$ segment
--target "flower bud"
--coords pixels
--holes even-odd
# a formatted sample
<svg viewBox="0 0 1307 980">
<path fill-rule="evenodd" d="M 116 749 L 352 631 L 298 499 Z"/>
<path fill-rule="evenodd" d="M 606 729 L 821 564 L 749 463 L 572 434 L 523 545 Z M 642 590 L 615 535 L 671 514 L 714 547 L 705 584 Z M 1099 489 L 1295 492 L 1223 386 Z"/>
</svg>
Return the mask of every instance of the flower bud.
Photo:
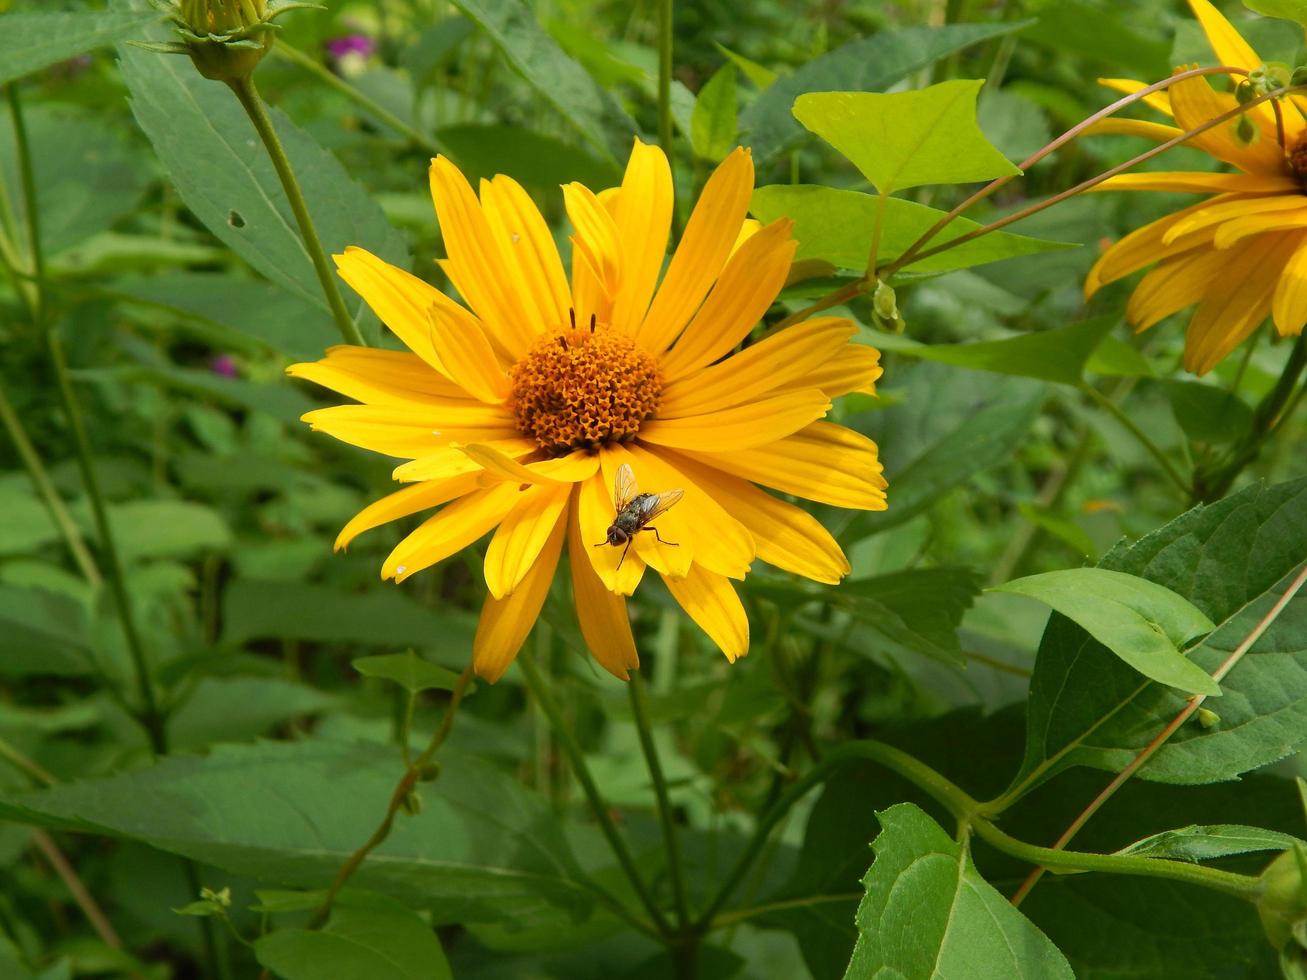
<svg viewBox="0 0 1307 980">
<path fill-rule="evenodd" d="M 1307 846 L 1297 842 L 1294 847 L 1281 853 L 1264 871 L 1260 879 L 1263 890 L 1257 902 L 1257 909 L 1267 938 L 1286 960 L 1295 962 L 1302 966 L 1307 965 Z"/>
<path fill-rule="evenodd" d="M 187 54 L 203 76 L 210 79 L 231 82 L 248 77 L 271 47 L 276 27 L 274 19 L 289 10 L 300 8 L 322 9 L 319 4 L 305 2 L 269 0 L 176 0 L 170 16 L 181 41 L 167 44 L 143 43 L 139 45 L 158 52 Z"/>
</svg>

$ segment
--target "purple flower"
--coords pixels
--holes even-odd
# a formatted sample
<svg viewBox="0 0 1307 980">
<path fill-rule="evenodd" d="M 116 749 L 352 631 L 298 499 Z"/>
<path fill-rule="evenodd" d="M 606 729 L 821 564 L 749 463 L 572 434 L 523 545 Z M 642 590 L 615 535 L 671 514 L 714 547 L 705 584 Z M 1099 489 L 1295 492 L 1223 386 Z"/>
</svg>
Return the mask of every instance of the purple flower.
<svg viewBox="0 0 1307 980">
<path fill-rule="evenodd" d="M 234 358 L 226 354 L 218 355 L 211 359 L 210 364 L 210 368 L 213 373 L 224 377 L 233 378 L 238 376 L 239 372 L 238 366 Z"/>
<path fill-rule="evenodd" d="M 350 55 L 357 55 L 365 58 L 370 56 L 375 52 L 376 44 L 372 38 L 364 34 L 357 33 L 340 36 L 327 41 L 326 46 L 327 53 L 333 58 L 339 60 Z"/>
</svg>

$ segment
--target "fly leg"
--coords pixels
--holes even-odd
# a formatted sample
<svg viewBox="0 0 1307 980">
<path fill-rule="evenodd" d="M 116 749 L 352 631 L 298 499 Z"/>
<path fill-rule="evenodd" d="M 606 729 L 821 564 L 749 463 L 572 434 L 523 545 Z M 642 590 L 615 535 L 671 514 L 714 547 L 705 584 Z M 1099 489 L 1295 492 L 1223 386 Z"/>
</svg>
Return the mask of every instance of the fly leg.
<svg viewBox="0 0 1307 980">
<path fill-rule="evenodd" d="M 632 536 L 628 538 L 617 567 L 619 571 L 634 538 Z"/>
<path fill-rule="evenodd" d="M 679 546 L 679 543 L 669 542 L 661 538 L 657 528 L 651 525 L 642 528 L 642 530 L 654 532 L 657 541 L 665 545 L 674 546 Z"/>
</svg>

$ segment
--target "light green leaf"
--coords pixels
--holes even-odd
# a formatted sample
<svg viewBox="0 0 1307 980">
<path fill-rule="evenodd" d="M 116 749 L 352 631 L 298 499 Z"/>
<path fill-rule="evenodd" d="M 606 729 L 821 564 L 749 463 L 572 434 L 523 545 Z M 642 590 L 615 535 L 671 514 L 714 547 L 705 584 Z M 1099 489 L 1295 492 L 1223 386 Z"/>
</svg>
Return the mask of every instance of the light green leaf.
<svg viewBox="0 0 1307 980">
<path fill-rule="evenodd" d="M 1183 596 L 1217 626 L 1189 655 L 1188 660 L 1209 673 L 1225 662 L 1283 595 L 1304 562 L 1303 542 L 1307 540 L 1307 479 L 1270 487 L 1255 485 L 1219 502 L 1194 509 L 1128 547 L 1117 547 L 1099 563 L 1102 568 L 1142 576 Z M 1025 757 L 1013 791 L 1023 792 L 1069 766 L 1088 765 L 1113 771 L 1123 768 L 1186 704 L 1186 694 L 1144 679 L 1072 621 L 1054 615 L 1045 630 L 1031 681 Z M 1286 756 L 1307 737 L 1307 592 L 1299 592 L 1221 682 L 1220 721 L 1207 729 L 1197 723 L 1182 726 L 1138 773 L 1145 779 L 1188 784 L 1226 780 Z"/>
<path fill-rule="evenodd" d="M 323 311 L 321 328 L 324 339 L 332 332 L 320 285 L 277 176 L 242 108 L 225 86 L 202 78 L 186 58 L 162 56 L 124 46 L 119 50 L 122 74 L 128 88 L 132 110 L 186 204 L 211 232 L 262 274 Z M 395 264 L 407 266 L 408 249 L 402 237 L 390 226 L 379 206 L 330 153 L 275 108 L 269 111 L 302 189 L 322 243 L 329 254 L 357 244 Z M 362 303 L 346 293 L 347 305 L 362 310 Z"/>
<path fill-rule="evenodd" d="M 159 13 L 79 11 L 72 12 L 6 13 L 3 17 L 4 29 L 0 33 L 0 84 L 5 84 L 44 67 L 123 40 L 143 37 L 148 26 L 162 19 Z"/>
<path fill-rule="evenodd" d="M 124 561 L 148 557 L 183 557 L 204 551 L 225 549 L 231 542 L 231 533 L 224 520 L 214 509 L 199 503 L 175 500 L 141 500 L 114 504 L 109 507 L 109 519 Z M 88 533 L 94 531 L 86 509 L 81 507 L 77 512 Z"/>
<path fill-rule="evenodd" d="M 869 37 L 856 39 L 804 64 L 792 74 L 779 78 L 752 101 L 741 117 L 741 129 L 746 132 L 758 167 L 763 168 L 804 139 L 806 133 L 796 122 L 791 112 L 795 99 L 805 92 L 852 91 L 881 92 L 906 78 L 909 74 L 966 47 L 1020 29 L 1030 22 L 997 22 L 982 24 L 950 24 L 940 27 L 920 27 L 880 31 Z"/>
<path fill-rule="evenodd" d="M 1097 554 L 1094 544 L 1086 532 L 1075 522 L 1050 507 L 1027 501 L 1020 501 L 1017 506 L 1021 515 L 1061 541 L 1078 554 L 1094 560 Z"/>
<path fill-rule="evenodd" d="M 1021 172 L 986 140 L 976 121 L 976 99 L 983 80 L 952 80 L 918 90 L 885 94 L 858 92 L 828 92 L 803 94 L 794 102 L 794 115 L 808 130 L 823 138 L 854 164 L 882 195 L 919 185 L 968 183 Z"/>
<path fill-rule="evenodd" d="M 764 224 L 784 216 L 795 221 L 794 237 L 800 242 L 795 259 L 822 259 L 840 268 L 862 271 L 867 261 L 880 197 L 855 191 L 808 185 L 768 185 L 755 189 L 750 210 Z M 1075 247 L 1072 243 L 1054 242 L 997 231 L 905 267 L 911 273 L 939 273 L 989 263 L 1016 256 Z M 899 257 L 945 213 L 912 201 L 891 197 L 885 201 L 884 220 L 878 254 L 883 262 Z M 956 218 L 930 244 L 942 244 L 978 228 L 979 224 L 965 218 Z"/>
<path fill-rule="evenodd" d="M 690 138 L 693 149 L 699 157 L 708 160 L 718 160 L 724 158 L 735 144 L 737 128 L 736 72 L 734 66 L 728 62 L 717 71 L 700 90 L 696 99 L 691 120 Z"/>
<path fill-rule="evenodd" d="M 1036 599 L 1077 623 L 1093 637 L 1145 676 L 1183 691 L 1219 697 L 1221 689 L 1208 673 L 1186 658 L 1182 650 L 1186 642 L 1215 628 L 1215 624 L 1183 597 L 1165 587 L 1138 576 L 1097 568 L 1082 568 L 1048 572 L 1017 579 L 996 587 L 992 591 L 1015 593 Z"/>
<path fill-rule="evenodd" d="M 336 900 L 329 922 L 319 931 L 288 929 L 274 931 L 255 940 L 254 950 L 260 964 L 285 980 L 448 980 L 452 975 L 439 941 L 429 925 L 404 905 L 384 896 L 348 889 Z"/>
<path fill-rule="evenodd" d="M 774 83 L 779 76 L 777 72 L 771 70 L 715 41 L 714 46 L 736 66 L 755 87 L 761 90 L 766 89 Z"/>
<path fill-rule="evenodd" d="M 431 663 L 418 657 L 412 649 L 400 654 L 386 654 L 359 658 L 352 661 L 354 669 L 366 676 L 389 680 L 399 685 L 412 694 L 427 690 L 452 690 L 458 681 L 459 675 L 450 670 Z"/>
<path fill-rule="evenodd" d="M 998 340 L 964 344 L 925 345 L 897 335 L 877 338 L 877 346 L 904 355 L 972 369 L 1032 378 L 1074 386 L 1081 382 L 1086 363 L 1103 338 L 1116 324 L 1115 317 L 1101 317 L 1063 327 Z"/>
<path fill-rule="evenodd" d="M 887 980 L 897 978 L 965 977 L 969 980 L 1073 980 L 1072 968 L 1051 941 L 979 875 L 964 845 L 953 839 L 914 804 L 899 804 L 876 814 L 882 829 L 872 845 L 876 858 L 863 881 L 867 892 L 857 911 L 858 940 L 844 980 Z"/>
<path fill-rule="evenodd" d="M 539 25 L 532 10 L 518 0 L 454 0 L 454 5 L 485 31 L 510 64 L 542 97 L 568 120 L 585 140 L 602 155 L 614 161 L 625 161 L 638 127 L 612 94 L 603 89 L 580 65 L 567 55 Z"/>
<path fill-rule="evenodd" d="M 1253 11 L 1264 15 L 1291 21 L 1307 27 L 1307 0 L 1243 0 L 1244 6 Z"/>
<path fill-rule="evenodd" d="M 1206 826 L 1195 825 L 1151 835 L 1115 852 L 1121 854 L 1197 862 L 1246 853 L 1274 850 L 1278 851 L 1293 847 L 1300 840 L 1289 834 L 1257 827 L 1228 824 Z"/>
</svg>

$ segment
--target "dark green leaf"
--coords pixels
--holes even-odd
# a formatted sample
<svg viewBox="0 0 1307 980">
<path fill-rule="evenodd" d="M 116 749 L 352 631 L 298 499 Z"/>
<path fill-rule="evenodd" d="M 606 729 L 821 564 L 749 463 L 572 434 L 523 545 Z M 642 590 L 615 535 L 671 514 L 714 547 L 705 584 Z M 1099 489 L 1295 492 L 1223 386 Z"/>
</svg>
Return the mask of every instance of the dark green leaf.
<svg viewBox="0 0 1307 980">
<path fill-rule="evenodd" d="M 884 32 L 850 42 L 803 65 L 791 75 L 781 77 L 757 97 L 742 115 L 741 128 L 746 132 L 758 166 L 763 168 L 805 136 L 790 112 L 796 98 L 804 93 L 830 91 L 882 92 L 915 71 L 968 46 L 1020 29 L 1023 22 L 984 24 L 951 24 L 940 27 L 916 27 Z"/>
<path fill-rule="evenodd" d="M 910 804 L 901 804 L 876 814 L 883 829 L 872 845 L 876 857 L 864 881 L 867 893 L 857 911 L 858 938 L 845 980 L 957 976 L 975 980 L 998 980 L 1074 978 L 1071 967 L 1053 944 L 978 873 L 963 845 L 950 837 L 920 809 Z"/>
<path fill-rule="evenodd" d="M 734 66 L 728 62 L 717 71 L 700 90 L 696 99 L 691 121 L 690 140 L 695 153 L 700 157 L 712 161 L 724 158 L 735 144 L 737 130 L 736 73 Z"/>
<path fill-rule="evenodd" d="M 355 670 L 366 676 L 390 680 L 414 695 L 425 690 L 452 690 L 457 683 L 459 675 L 448 669 L 433 664 L 418 657 L 411 649 L 404 653 L 377 655 L 355 659 L 352 663 Z"/>
<path fill-rule="evenodd" d="M 1140 577 L 1100 568 L 1079 568 L 1037 574 L 996 586 L 994 590 L 1019 594 L 1038 600 L 1079 624 L 1092 637 L 1146 677 L 1189 693 L 1219 696 L 1222 690 L 1210 675 L 1184 656 L 1183 648 L 1189 640 L 1211 631 L 1215 625 L 1186 599 L 1167 588 Z"/>
<path fill-rule="evenodd" d="M 80 604 L 63 595 L 43 590 L 0 586 L 0 675 L 19 676 L 29 674 L 74 675 L 88 673 L 92 664 L 87 611 Z"/>
<path fill-rule="evenodd" d="M 881 641 L 895 649 L 961 663 L 957 633 L 963 615 L 979 592 L 976 575 L 966 568 L 934 568 L 902 571 L 843 583 L 838 598 L 857 619 L 876 633 Z"/>
<path fill-rule="evenodd" d="M 1207 383 L 1177 379 L 1159 381 L 1171 405 L 1177 422 L 1191 440 L 1206 443 L 1229 443 L 1245 437 L 1250 431 L 1253 419 L 1252 409 L 1234 393 Z"/>
<path fill-rule="evenodd" d="M 0 32 L 0 84 L 7 83 L 47 66 L 122 40 L 144 37 L 148 26 L 162 19 L 159 13 L 86 11 L 69 12 L 8 13 L 4 14 L 4 30 Z"/>
<path fill-rule="evenodd" d="M 564 116 L 596 151 L 614 161 L 625 161 L 638 127 L 611 93 L 607 92 L 558 46 L 538 24 L 532 10 L 517 0 L 490 2 L 483 0 L 455 0 L 455 6 L 484 30 L 512 66 L 544 99 Z"/>
<path fill-rule="evenodd" d="M 550 194 L 556 194 L 560 185 L 576 180 L 596 190 L 619 184 L 621 175 L 619 169 L 607 158 L 601 159 L 586 150 L 553 137 L 515 126 L 495 125 L 460 125 L 441 128 L 436 134 L 456 160 L 471 183 L 502 173 L 512 177 L 528 188 Z"/>
<path fill-rule="evenodd" d="M 330 919 L 322 930 L 288 929 L 274 931 L 257 939 L 254 946 L 259 963 L 284 980 L 446 980 L 452 976 L 441 945 L 431 927 L 405 905 L 380 895 L 347 890 L 336 899 Z"/>
<path fill-rule="evenodd" d="M 1217 626 L 1188 658 L 1209 673 L 1224 663 L 1283 594 L 1304 562 L 1303 542 L 1307 540 L 1307 479 L 1272 487 L 1254 486 L 1217 503 L 1196 508 L 1131 546 L 1112 550 L 1099 567 L 1145 577 L 1185 597 Z M 1054 615 L 1045 631 L 1031 683 L 1025 760 L 1015 785 L 1023 790 L 1070 765 L 1088 765 L 1111 770 L 1123 768 L 1185 705 L 1184 695 L 1143 678 L 1071 621 Z M 1228 779 L 1289 754 L 1307 735 L 1307 593 L 1300 592 L 1223 680 L 1218 722 L 1206 728 L 1194 722 L 1180 728 L 1140 771 L 1142 777 L 1168 782 L 1197 783 Z"/>
<path fill-rule="evenodd" d="M 950 80 L 921 89 L 890 93 L 849 92 L 845 91 L 807 93 L 796 98 L 793 111 L 797 120 L 849 159 L 881 194 L 928 184 L 968 183 L 1021 173 L 986 140 L 976 121 L 976 99 L 982 80 Z"/>
<path fill-rule="evenodd" d="M 879 197 L 858 192 L 810 185 L 769 185 L 755 189 L 751 210 L 764 224 L 784 216 L 795 221 L 794 237 L 800 242 L 795 259 L 824 259 L 839 268 L 862 271 L 868 259 Z M 905 269 L 915 273 L 938 273 L 989 263 L 1016 256 L 1074 247 L 1067 243 L 1047 241 L 998 231 L 923 260 L 911 262 Z M 905 199 L 891 198 L 885 202 L 885 217 L 877 255 L 883 263 L 899 257 L 945 213 Z M 955 220 L 931 242 L 941 244 L 976 229 L 980 225 L 963 217 Z"/>
<path fill-rule="evenodd" d="M 247 741 L 266 734 L 274 727 L 300 717 L 317 714 L 336 705 L 338 699 L 328 694 L 290 681 L 269 677 L 206 677 L 199 680 L 189 698 L 172 713 L 169 719 L 170 745 L 176 750 L 201 747 L 220 742 Z"/>
</svg>

